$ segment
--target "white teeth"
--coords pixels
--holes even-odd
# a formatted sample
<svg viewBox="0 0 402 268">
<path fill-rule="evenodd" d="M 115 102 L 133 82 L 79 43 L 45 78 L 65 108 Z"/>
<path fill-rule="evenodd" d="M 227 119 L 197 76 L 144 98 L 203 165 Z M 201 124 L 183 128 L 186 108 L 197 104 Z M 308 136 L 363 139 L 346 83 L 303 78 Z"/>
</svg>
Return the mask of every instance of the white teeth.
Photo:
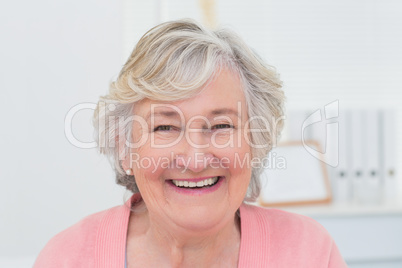
<svg viewBox="0 0 402 268">
<path fill-rule="evenodd" d="M 193 188 L 198 187 L 202 187 L 211 185 L 215 183 L 218 179 L 218 177 L 212 177 L 214 178 L 209 178 L 201 181 L 195 182 L 191 181 L 179 180 L 172 180 L 173 183 L 178 187 Z"/>
</svg>

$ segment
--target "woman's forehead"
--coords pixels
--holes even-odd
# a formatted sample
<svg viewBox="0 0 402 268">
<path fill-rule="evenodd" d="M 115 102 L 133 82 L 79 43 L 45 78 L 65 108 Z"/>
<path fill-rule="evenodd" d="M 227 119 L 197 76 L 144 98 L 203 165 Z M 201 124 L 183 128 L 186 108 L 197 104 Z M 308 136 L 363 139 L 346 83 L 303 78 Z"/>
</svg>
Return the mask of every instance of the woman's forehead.
<svg viewBox="0 0 402 268">
<path fill-rule="evenodd" d="M 242 116 L 246 106 L 244 93 L 242 89 L 242 85 L 238 76 L 229 71 L 223 71 L 207 85 L 196 95 L 188 98 L 175 101 L 164 101 L 145 99 L 136 104 L 134 110 L 135 114 L 148 118 L 150 115 L 157 116 L 173 117 L 180 113 L 187 114 L 198 114 L 215 116 L 222 115 L 229 115 Z"/>
</svg>

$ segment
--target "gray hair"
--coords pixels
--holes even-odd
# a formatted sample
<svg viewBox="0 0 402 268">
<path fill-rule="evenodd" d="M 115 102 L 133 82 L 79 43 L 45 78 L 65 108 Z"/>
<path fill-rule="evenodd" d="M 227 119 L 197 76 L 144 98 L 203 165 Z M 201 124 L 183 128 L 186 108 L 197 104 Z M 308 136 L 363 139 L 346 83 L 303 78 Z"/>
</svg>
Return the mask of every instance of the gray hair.
<svg viewBox="0 0 402 268">
<path fill-rule="evenodd" d="M 282 84 L 274 68 L 264 63 L 256 53 L 250 49 L 240 37 L 232 31 L 227 29 L 209 30 L 192 20 L 179 20 L 160 24 L 147 32 L 139 41 L 121 71 L 117 79 L 110 84 L 109 94 L 101 97 L 96 108 L 93 119 L 95 130 L 95 137 L 101 154 L 105 154 L 108 158 L 116 173 L 116 182 L 134 193 L 139 192 L 134 176 L 125 174 L 119 156 L 128 152 L 128 146 L 124 147 L 122 152 L 115 144 L 124 136 L 131 140 L 132 125 L 124 122 L 116 122 L 118 118 L 128 118 L 133 115 L 133 108 L 136 102 L 145 99 L 164 101 L 174 101 L 194 96 L 214 76 L 224 67 L 239 75 L 244 91 L 249 118 L 256 118 L 260 120 L 250 120 L 250 129 L 266 129 L 270 131 L 250 132 L 250 139 L 252 143 L 252 158 L 264 160 L 274 145 L 283 127 L 283 105 L 285 97 L 281 88 Z M 263 167 L 252 168 L 252 175 L 245 201 L 255 201 L 260 192 L 260 182 L 259 178 Z"/>
</svg>

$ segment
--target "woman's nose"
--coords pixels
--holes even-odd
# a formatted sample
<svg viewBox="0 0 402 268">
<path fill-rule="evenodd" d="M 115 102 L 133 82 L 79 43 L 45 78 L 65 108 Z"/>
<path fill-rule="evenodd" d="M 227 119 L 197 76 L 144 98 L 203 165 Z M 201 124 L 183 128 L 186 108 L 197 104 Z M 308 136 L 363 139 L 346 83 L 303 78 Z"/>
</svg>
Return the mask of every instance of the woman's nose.
<svg viewBox="0 0 402 268">
<path fill-rule="evenodd" d="M 196 152 L 192 153 L 188 153 L 184 155 L 180 154 L 181 155 L 176 155 L 176 163 L 178 168 L 182 169 L 182 172 L 189 170 L 195 173 L 199 173 L 205 170 L 209 167 L 213 160 L 214 156 L 209 153 Z"/>
<path fill-rule="evenodd" d="M 188 135 L 185 136 L 180 144 L 179 149 L 176 154 L 176 160 L 177 167 L 197 173 L 198 173 L 208 168 L 211 164 L 215 157 L 212 152 L 212 149 L 210 145 L 209 140 L 207 136 L 202 130 L 198 131 L 194 131 Z"/>
</svg>

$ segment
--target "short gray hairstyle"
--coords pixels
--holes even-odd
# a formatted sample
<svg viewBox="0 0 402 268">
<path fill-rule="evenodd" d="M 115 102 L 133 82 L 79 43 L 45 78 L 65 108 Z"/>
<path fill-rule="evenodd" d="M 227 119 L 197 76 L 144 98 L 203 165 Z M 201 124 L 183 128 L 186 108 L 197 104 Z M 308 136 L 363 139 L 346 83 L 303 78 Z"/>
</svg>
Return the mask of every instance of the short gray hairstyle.
<svg viewBox="0 0 402 268">
<path fill-rule="evenodd" d="M 251 146 L 252 157 L 263 160 L 275 144 L 283 127 L 284 101 L 285 97 L 282 88 L 282 84 L 277 73 L 273 67 L 266 64 L 239 36 L 229 29 L 208 30 L 193 20 L 187 19 L 163 23 L 149 30 L 139 41 L 115 81 L 111 82 L 109 94 L 100 97 L 93 119 L 95 130 L 94 136 L 97 142 L 100 153 L 107 156 L 116 174 L 116 182 L 134 193 L 139 192 L 134 176 L 126 174 L 122 167 L 120 155 L 128 152 L 128 145 L 121 152 L 116 144 L 123 135 L 131 140 L 132 130 L 132 124 L 125 124 L 123 128 L 115 121 L 119 118 L 127 118 L 132 116 L 134 104 L 139 101 L 145 99 L 164 101 L 175 101 L 193 96 L 213 77 L 224 67 L 239 75 L 245 95 L 247 110 L 249 118 L 257 118 L 265 120 L 250 120 L 250 129 L 268 129 L 270 131 L 250 132 L 250 140 L 255 146 Z M 261 186 L 259 178 L 263 167 L 252 168 L 252 175 L 246 196 L 244 201 L 255 201 L 259 195 Z"/>
</svg>

